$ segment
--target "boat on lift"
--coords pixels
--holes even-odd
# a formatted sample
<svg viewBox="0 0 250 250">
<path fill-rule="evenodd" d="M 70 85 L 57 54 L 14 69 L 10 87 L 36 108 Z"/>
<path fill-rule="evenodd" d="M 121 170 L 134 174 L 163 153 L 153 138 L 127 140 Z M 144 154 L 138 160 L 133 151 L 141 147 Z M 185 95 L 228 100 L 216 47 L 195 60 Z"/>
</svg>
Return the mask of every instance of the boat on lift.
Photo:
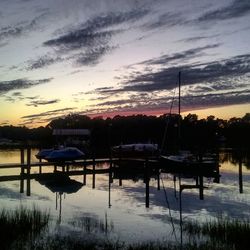
<svg viewBox="0 0 250 250">
<path fill-rule="evenodd" d="M 72 161 L 76 160 L 83 159 L 85 156 L 84 152 L 75 147 L 61 147 L 63 148 L 53 149 L 43 149 L 39 151 L 36 155 L 36 158 L 41 160 L 42 159 L 46 160 L 50 162 L 65 161 Z"/>
</svg>

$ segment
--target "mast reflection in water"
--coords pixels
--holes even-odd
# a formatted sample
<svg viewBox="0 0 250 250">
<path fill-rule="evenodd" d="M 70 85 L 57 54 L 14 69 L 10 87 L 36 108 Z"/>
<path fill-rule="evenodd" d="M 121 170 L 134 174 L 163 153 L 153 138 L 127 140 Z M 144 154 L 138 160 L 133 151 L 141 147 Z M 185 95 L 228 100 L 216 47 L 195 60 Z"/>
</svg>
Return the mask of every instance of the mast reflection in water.
<svg viewBox="0 0 250 250">
<path fill-rule="evenodd" d="M 69 176 L 65 173 L 58 173 L 47 178 L 30 179 L 30 185 L 25 185 L 28 180 L 24 179 L 24 193 L 20 193 L 20 181 L 8 181 L 0 182 L 0 195 L 1 207 L 15 207 L 20 204 L 28 206 L 35 204 L 42 209 L 49 209 L 60 227 L 72 230 L 80 230 L 90 234 L 103 234 L 109 237 L 129 242 L 135 242 L 149 240 L 165 239 L 175 241 L 180 239 L 182 222 L 191 219 L 197 219 L 204 222 L 209 218 L 214 218 L 222 213 L 230 217 L 247 218 L 250 214 L 248 206 L 250 199 L 250 183 L 249 156 L 243 155 L 242 157 L 231 152 L 220 152 L 220 168 L 215 176 L 190 175 L 178 173 L 172 174 L 164 169 L 152 168 L 135 168 L 131 162 L 128 168 L 120 168 L 114 165 L 110 168 L 107 164 L 96 165 L 97 172 L 84 172 L 83 168 L 69 167 L 69 171 L 82 170 L 81 175 Z M 21 156 L 19 151 L 0 151 L 1 164 L 7 162 L 11 162 L 10 158 L 17 159 Z M 0 176 L 20 174 L 17 170 L 8 171 L 3 169 Z M 50 167 L 45 167 L 43 172 L 53 173 L 54 169 Z M 31 190 L 28 198 L 26 190 L 28 186 Z M 36 151 L 31 151 L 32 158 Z M 37 168 L 31 172 L 37 172 Z"/>
</svg>

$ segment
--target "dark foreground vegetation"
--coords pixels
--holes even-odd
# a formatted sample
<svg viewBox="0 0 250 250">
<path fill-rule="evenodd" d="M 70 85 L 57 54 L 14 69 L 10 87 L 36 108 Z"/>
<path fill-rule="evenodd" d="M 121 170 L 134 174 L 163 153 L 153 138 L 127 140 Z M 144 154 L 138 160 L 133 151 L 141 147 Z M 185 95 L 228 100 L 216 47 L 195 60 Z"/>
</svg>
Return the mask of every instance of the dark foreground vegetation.
<svg viewBox="0 0 250 250">
<path fill-rule="evenodd" d="M 48 225 L 50 216 L 48 212 L 42 212 L 36 208 L 28 209 L 21 207 L 14 210 L 10 210 L 2 209 L 0 212 L 0 235 L 1 249 L 22 249 L 23 245 L 25 245 L 25 242 L 31 241 L 39 235 Z"/>
<path fill-rule="evenodd" d="M 1 249 L 17 249 L 22 250 L 26 249 L 43 250 L 81 250 L 85 249 L 98 250 L 161 250 L 175 250 L 179 249 L 188 250 L 228 250 L 249 249 L 250 222 L 229 219 L 220 217 L 217 221 L 212 221 L 202 224 L 195 222 L 189 222 L 184 224 L 184 242 L 182 246 L 179 241 L 172 243 L 165 241 L 148 242 L 135 244 L 126 244 L 119 241 L 114 241 L 107 238 L 97 238 L 97 236 L 86 233 L 83 234 L 79 233 L 51 233 L 47 230 L 50 216 L 47 212 L 42 212 L 35 208 L 30 209 L 19 208 L 13 211 L 2 210 L 0 213 Z"/>
<path fill-rule="evenodd" d="M 247 113 L 243 118 L 232 118 L 228 120 L 219 119 L 209 115 L 206 119 L 198 119 L 198 115 L 190 114 L 185 117 L 181 117 L 175 114 L 169 115 L 163 115 L 158 117 L 154 116 L 139 115 L 127 116 L 116 116 L 112 118 L 103 119 L 102 117 L 92 118 L 86 116 L 74 114 L 69 115 L 63 118 L 58 118 L 53 120 L 45 127 L 34 128 L 30 129 L 26 127 L 4 126 L 0 126 L 0 141 L 4 139 L 10 140 L 14 142 L 20 142 L 26 145 L 30 144 L 34 146 L 38 146 L 53 145 L 57 139 L 52 136 L 53 129 L 88 129 L 92 132 L 89 143 L 90 149 L 96 153 L 108 153 L 110 146 L 121 144 L 141 142 L 141 143 L 148 142 L 157 143 L 160 147 L 164 142 L 164 145 L 168 145 L 168 149 L 176 146 L 179 127 L 181 132 L 181 146 L 185 148 L 214 148 L 222 144 L 231 147 L 250 147 L 250 113 Z"/>
<path fill-rule="evenodd" d="M 224 249 L 249 249 L 250 239 L 249 237 L 250 233 L 250 220 L 240 220 L 220 217 L 215 221 L 210 221 L 203 224 L 199 224 L 198 222 L 194 223 L 186 223 L 184 228 L 185 232 L 187 232 L 190 237 L 196 238 L 200 238 L 203 236 L 207 236 L 210 242 L 214 243 L 218 243 L 225 247 Z"/>
<path fill-rule="evenodd" d="M 26 249 L 43 250 L 56 250 L 60 249 L 69 250 L 85 249 L 98 250 L 161 250 L 175 250 L 179 249 L 188 250 L 194 250 L 199 249 L 206 250 L 210 249 L 219 250 L 229 250 L 248 249 L 250 241 L 249 237 L 250 231 L 250 220 L 243 221 L 227 218 L 218 217 L 217 221 L 211 221 L 201 224 L 198 222 L 186 222 L 183 226 L 183 245 L 178 242 L 171 243 L 167 241 L 162 241 L 128 244 L 118 241 L 109 240 L 108 237 L 99 238 L 95 235 L 88 234 L 87 232 L 70 233 L 51 233 L 53 230 L 49 232 L 48 227 L 50 218 L 49 213 L 40 211 L 36 208 L 30 209 L 26 209 L 21 207 L 13 211 L 2 210 L 0 213 L 1 249 L 16 249 L 22 250 Z"/>
</svg>

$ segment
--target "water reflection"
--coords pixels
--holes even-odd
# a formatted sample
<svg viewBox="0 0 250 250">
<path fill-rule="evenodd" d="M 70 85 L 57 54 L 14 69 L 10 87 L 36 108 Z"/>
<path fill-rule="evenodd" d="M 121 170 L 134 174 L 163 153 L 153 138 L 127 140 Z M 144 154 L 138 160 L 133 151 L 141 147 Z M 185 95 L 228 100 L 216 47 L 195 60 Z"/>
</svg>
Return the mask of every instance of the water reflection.
<svg viewBox="0 0 250 250">
<path fill-rule="evenodd" d="M 74 216 L 74 218 L 69 221 L 69 224 L 73 226 L 74 227 L 80 228 L 85 233 L 103 233 L 107 234 L 112 232 L 114 229 L 114 225 L 112 220 L 108 220 L 108 216 L 106 211 L 105 216 L 104 220 L 100 218 L 94 214 L 86 213 L 82 213 L 78 215 Z"/>
<path fill-rule="evenodd" d="M 71 178 L 63 173 L 55 173 L 54 175 L 46 176 L 41 176 L 35 179 L 40 183 L 40 184 L 45 186 L 51 191 L 54 193 L 56 193 L 55 192 L 60 194 L 67 193 L 67 194 L 71 193 L 75 193 L 80 190 L 83 186 L 83 183 L 81 183 L 75 180 L 69 179 Z"/>
<path fill-rule="evenodd" d="M 95 165 L 95 172 L 82 166 L 75 167 L 69 166 L 69 171 L 61 172 L 60 167 L 55 174 L 53 167 L 43 167 L 43 172 L 39 176 L 39 171 L 32 170 L 29 179 L 27 175 L 20 179 L 20 170 L 13 174 L 19 177 L 18 181 L 10 181 L 0 182 L 2 193 L 0 197 L 2 206 L 2 200 L 8 200 L 7 204 L 15 201 L 28 203 L 35 202 L 43 206 L 51 206 L 56 217 L 56 221 L 61 225 L 69 224 L 74 228 L 91 233 L 116 234 L 123 240 L 140 239 L 152 240 L 163 237 L 180 239 L 181 234 L 180 221 L 186 221 L 190 218 L 200 218 L 204 220 L 211 217 L 215 217 L 221 212 L 233 217 L 237 216 L 241 217 L 249 216 L 249 203 L 250 199 L 249 192 L 250 175 L 246 167 L 246 158 L 231 161 L 230 152 L 224 152 L 220 155 L 221 165 L 216 175 L 210 176 L 191 175 L 176 173 L 169 173 L 166 169 L 148 168 L 137 168 L 132 164 L 121 167 L 113 165 Z M 23 181 L 23 194 L 18 194 L 20 185 Z M 36 200 L 40 193 L 48 200 Z M 1 169 L 0 177 L 4 176 Z M 32 196 L 26 198 L 28 193 Z M 21 152 L 16 152 L 19 157 Z M 29 187 L 30 192 L 26 192 Z"/>
</svg>

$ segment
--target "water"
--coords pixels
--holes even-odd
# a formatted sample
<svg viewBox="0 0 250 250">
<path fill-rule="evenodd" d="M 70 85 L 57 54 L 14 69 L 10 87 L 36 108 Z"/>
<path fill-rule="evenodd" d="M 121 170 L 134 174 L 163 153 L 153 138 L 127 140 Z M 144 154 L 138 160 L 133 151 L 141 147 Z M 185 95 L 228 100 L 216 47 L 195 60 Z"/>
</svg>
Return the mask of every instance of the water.
<svg viewBox="0 0 250 250">
<path fill-rule="evenodd" d="M 64 233 L 68 232 L 81 234 L 96 235 L 130 243 L 139 241 L 162 240 L 178 241 L 180 236 L 179 229 L 180 209 L 179 205 L 178 180 L 176 183 L 177 189 L 175 193 L 173 178 L 172 174 L 161 173 L 158 180 L 158 176 L 151 176 L 149 184 L 149 207 L 146 207 L 146 185 L 140 176 L 124 180 L 120 184 L 119 179 L 114 179 L 109 190 L 109 173 L 99 174 L 86 176 L 86 185 L 82 185 L 84 180 L 83 176 L 73 176 L 69 178 L 75 181 L 75 191 L 71 187 L 65 190 L 56 190 L 45 186 L 35 180 L 31 180 L 31 195 L 27 197 L 26 192 L 20 193 L 20 181 L 8 181 L 0 182 L 0 208 L 6 208 L 11 209 L 22 205 L 27 207 L 36 206 L 43 210 L 50 210 L 56 229 Z M 243 193 L 239 193 L 239 165 L 232 157 L 232 153 L 220 153 L 221 164 L 220 171 L 221 176 L 220 183 L 214 183 L 212 178 L 204 178 L 204 185 L 208 188 L 204 189 L 204 200 L 199 200 L 199 191 L 195 189 L 184 189 L 181 196 L 182 202 L 182 221 L 193 220 L 205 221 L 208 219 L 215 218 L 219 215 L 226 215 L 235 218 L 248 218 L 250 214 L 249 206 L 250 198 L 250 171 L 244 162 L 242 166 L 243 178 Z M 0 150 L 0 164 L 20 162 L 20 150 Z M 0 169 L 0 176 L 19 174 L 20 169 Z M 182 179 L 182 184 L 194 183 L 193 179 Z M 53 167 L 43 167 L 43 172 L 53 172 Z M 37 151 L 32 149 L 32 161 L 36 161 L 34 156 Z M 98 169 L 109 167 L 103 164 L 97 166 Z M 38 173 L 39 168 L 34 168 L 31 173 Z M 93 188 L 93 179 L 95 179 L 95 187 Z M 160 190 L 157 189 L 160 181 Z M 26 191 L 26 181 L 24 187 Z"/>
</svg>

